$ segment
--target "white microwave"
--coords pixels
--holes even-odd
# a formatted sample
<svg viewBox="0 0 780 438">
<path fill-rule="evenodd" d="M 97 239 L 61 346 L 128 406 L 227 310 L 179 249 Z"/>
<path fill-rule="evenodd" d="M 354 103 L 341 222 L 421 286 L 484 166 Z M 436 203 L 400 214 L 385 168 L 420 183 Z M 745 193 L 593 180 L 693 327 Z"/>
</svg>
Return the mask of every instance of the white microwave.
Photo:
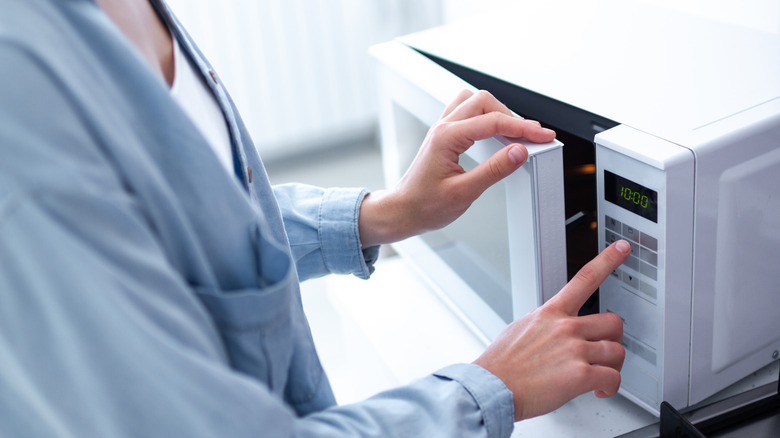
<svg viewBox="0 0 780 438">
<path fill-rule="evenodd" d="M 684 410 L 778 359 L 780 343 L 780 36 L 639 2 L 550 0 L 543 2 L 520 1 L 514 8 L 411 35 L 372 48 L 378 61 L 383 156 L 387 183 L 392 185 L 411 162 L 429 126 L 436 121 L 443 108 L 462 88 L 488 89 L 515 112 L 557 130 L 559 142 L 529 146 L 530 158 L 520 171 L 487 192 L 464 217 L 444 229 L 399 243 L 396 251 L 413 260 L 447 302 L 488 342 L 508 323 L 553 296 L 578 268 L 613 240 L 624 239 L 632 243 L 632 257 L 609 277 L 583 312 L 615 312 L 624 320 L 625 359 L 620 394 L 658 416 L 662 400 Z M 466 169 L 477 164 L 508 141 L 496 138 L 479 142 L 460 161 Z"/>
</svg>

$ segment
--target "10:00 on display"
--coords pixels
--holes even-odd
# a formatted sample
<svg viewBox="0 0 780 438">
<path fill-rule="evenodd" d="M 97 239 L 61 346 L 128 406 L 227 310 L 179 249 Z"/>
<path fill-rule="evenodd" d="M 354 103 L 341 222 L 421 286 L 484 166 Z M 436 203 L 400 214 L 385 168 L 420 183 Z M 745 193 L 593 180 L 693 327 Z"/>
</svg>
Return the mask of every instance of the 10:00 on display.
<svg viewBox="0 0 780 438">
<path fill-rule="evenodd" d="M 647 187 L 613 173 L 604 169 L 604 196 L 607 201 L 651 221 L 657 223 L 658 210 L 657 203 L 657 192 Z"/>
</svg>

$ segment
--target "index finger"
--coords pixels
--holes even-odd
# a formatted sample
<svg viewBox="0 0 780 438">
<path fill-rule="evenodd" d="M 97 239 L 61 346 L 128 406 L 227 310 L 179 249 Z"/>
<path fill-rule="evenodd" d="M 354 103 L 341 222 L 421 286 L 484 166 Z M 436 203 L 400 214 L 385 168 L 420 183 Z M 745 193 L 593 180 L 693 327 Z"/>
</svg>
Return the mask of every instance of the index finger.
<svg viewBox="0 0 780 438">
<path fill-rule="evenodd" d="M 555 137 L 555 132 L 540 125 L 536 122 L 527 120 L 497 112 L 491 112 L 485 114 L 473 116 L 473 117 L 448 123 L 450 127 L 449 132 L 458 143 L 466 149 L 477 141 L 499 135 L 512 138 L 523 138 L 536 143 L 544 143 L 552 141 Z"/>
<path fill-rule="evenodd" d="M 611 245 L 583 267 L 566 286 L 547 303 L 556 307 L 571 316 L 576 316 L 582 306 L 592 294 L 607 277 L 613 271 L 625 261 L 631 252 L 630 244 L 622 239 Z"/>
</svg>

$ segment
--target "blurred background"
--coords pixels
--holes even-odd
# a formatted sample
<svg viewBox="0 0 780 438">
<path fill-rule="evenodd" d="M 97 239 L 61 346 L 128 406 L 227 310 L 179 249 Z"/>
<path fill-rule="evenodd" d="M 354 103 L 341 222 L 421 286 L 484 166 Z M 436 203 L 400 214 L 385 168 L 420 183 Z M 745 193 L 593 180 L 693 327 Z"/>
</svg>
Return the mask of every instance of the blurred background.
<svg viewBox="0 0 780 438">
<path fill-rule="evenodd" d="M 368 48 L 373 44 L 389 40 L 396 36 L 442 24 L 471 4 L 487 7 L 496 1 L 390 0 L 171 0 L 169 4 L 193 36 L 227 85 L 265 160 L 276 160 L 307 153 L 313 150 L 374 140 L 376 128 L 376 94 Z"/>
<path fill-rule="evenodd" d="M 408 33 L 466 18 L 513 2 L 513 0 L 167 0 L 212 63 L 231 93 L 269 169 L 273 183 L 295 180 L 325 185 L 361 185 L 374 189 L 383 186 L 377 141 L 376 91 L 372 63 L 368 53 L 369 46 Z M 711 17 L 780 33 L 780 2 L 773 0 L 625 0 L 632 1 L 649 1 Z M 522 32 L 523 21 L 533 17 L 518 17 L 518 44 L 528 44 Z"/>
</svg>

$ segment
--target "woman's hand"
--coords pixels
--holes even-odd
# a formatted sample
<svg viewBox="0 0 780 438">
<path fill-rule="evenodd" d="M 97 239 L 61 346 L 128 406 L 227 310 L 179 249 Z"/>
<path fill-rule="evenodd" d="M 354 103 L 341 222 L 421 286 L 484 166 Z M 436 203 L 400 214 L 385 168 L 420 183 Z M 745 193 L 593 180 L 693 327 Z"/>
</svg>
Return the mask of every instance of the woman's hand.
<svg viewBox="0 0 780 438">
<path fill-rule="evenodd" d="M 523 137 L 537 143 L 550 142 L 555 138 L 555 132 L 542 127 L 538 122 L 523 119 L 514 115 L 488 92 L 482 91 L 475 93 L 463 91 L 445 110 L 441 118 L 429 131 L 415 159 L 406 173 L 395 187 L 389 190 L 372 193 L 365 198 L 361 207 L 359 222 L 360 236 L 363 247 L 393 242 L 428 231 L 444 227 L 462 215 L 485 190 L 519 168 L 527 160 L 527 151 L 522 144 L 514 144 L 507 146 L 473 169 L 467 172 L 458 164 L 460 156 L 477 141 L 499 135 L 518 138 Z"/>
<path fill-rule="evenodd" d="M 590 391 L 600 398 L 613 396 L 617 393 L 621 380 L 620 373 L 626 353 L 622 345 L 623 327 L 621 318 L 613 313 L 596 314 L 578 317 L 578 310 L 611 272 L 623 263 L 631 252 L 631 246 L 626 242 L 621 240 L 614 243 L 581 269 L 573 279 L 557 294 L 545 304 L 508 326 L 475 362 L 501 379 L 513 394 L 516 422 L 553 411 L 578 395 Z"/>
</svg>

